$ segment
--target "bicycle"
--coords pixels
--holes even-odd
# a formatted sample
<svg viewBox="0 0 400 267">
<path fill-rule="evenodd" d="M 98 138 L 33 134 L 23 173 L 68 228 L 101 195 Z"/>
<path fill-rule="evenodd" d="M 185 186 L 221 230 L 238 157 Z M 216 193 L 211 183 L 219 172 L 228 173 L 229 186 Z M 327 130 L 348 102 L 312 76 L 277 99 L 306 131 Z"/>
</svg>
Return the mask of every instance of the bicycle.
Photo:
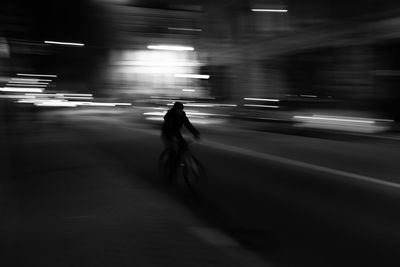
<svg viewBox="0 0 400 267">
<path fill-rule="evenodd" d="M 207 186 L 208 180 L 205 169 L 198 159 L 190 152 L 189 145 L 194 141 L 190 141 L 187 148 L 185 150 L 181 150 L 177 147 L 167 147 L 160 155 L 158 163 L 159 167 L 159 172 L 161 177 L 168 186 L 172 182 L 180 172 L 180 169 L 186 183 L 186 184 L 192 193 L 197 194 L 204 194 Z"/>
</svg>

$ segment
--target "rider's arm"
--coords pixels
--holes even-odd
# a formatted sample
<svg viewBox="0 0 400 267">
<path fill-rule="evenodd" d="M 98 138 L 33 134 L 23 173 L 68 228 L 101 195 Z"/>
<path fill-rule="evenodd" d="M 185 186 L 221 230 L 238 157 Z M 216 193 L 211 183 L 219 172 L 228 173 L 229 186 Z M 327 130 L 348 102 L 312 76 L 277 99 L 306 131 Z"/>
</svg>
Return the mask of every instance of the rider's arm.
<svg viewBox="0 0 400 267">
<path fill-rule="evenodd" d="M 199 133 L 200 134 L 195 127 L 191 124 L 189 120 L 186 116 L 185 114 L 183 122 L 185 126 L 194 136 L 199 137 Z"/>
</svg>

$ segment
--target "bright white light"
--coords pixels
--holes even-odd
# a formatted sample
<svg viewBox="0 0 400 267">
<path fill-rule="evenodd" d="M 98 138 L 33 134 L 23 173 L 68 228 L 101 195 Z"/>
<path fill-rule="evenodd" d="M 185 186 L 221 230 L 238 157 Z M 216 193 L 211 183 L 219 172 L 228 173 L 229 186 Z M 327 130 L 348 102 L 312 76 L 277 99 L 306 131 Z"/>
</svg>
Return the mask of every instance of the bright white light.
<svg viewBox="0 0 400 267">
<path fill-rule="evenodd" d="M 113 103 L 117 106 L 132 106 L 132 103 Z"/>
<path fill-rule="evenodd" d="M 17 86 L 22 87 L 28 87 L 26 86 L 33 87 L 45 87 L 48 85 L 34 84 L 27 84 L 11 83 L 11 84 L 9 83 L 5 85 L 8 87 L 15 86 L 19 87 Z"/>
<path fill-rule="evenodd" d="M 20 99 L 31 99 L 35 98 L 35 96 L 19 95 L 0 95 L 0 98 L 5 98 Z"/>
<path fill-rule="evenodd" d="M 215 116 L 230 117 L 230 115 L 223 114 L 209 113 L 195 112 L 191 112 L 187 111 L 186 113 L 187 115 L 198 116 Z"/>
<path fill-rule="evenodd" d="M 21 73 L 17 73 L 18 76 L 36 77 L 57 77 L 57 75 L 49 74 L 29 74 Z"/>
<path fill-rule="evenodd" d="M 299 95 L 302 97 L 317 98 L 317 96 L 315 95 Z"/>
<path fill-rule="evenodd" d="M 37 93 L 27 93 L 24 95 L 31 96 L 39 96 L 43 97 L 48 96 L 56 96 L 56 94 L 49 94 L 43 93 L 45 94 Z"/>
<path fill-rule="evenodd" d="M 90 94 L 86 94 L 74 93 L 58 93 L 55 95 L 60 96 L 68 96 L 83 97 L 91 97 L 94 95 Z"/>
<path fill-rule="evenodd" d="M 19 103 L 35 103 L 40 102 L 43 100 L 33 99 L 23 99 L 16 101 Z"/>
<path fill-rule="evenodd" d="M 25 88 L 3 87 L 4 88 L 0 88 L 0 91 L 5 92 L 43 92 L 43 89 L 39 88 Z"/>
<path fill-rule="evenodd" d="M 235 104 L 218 104 L 214 105 L 216 106 L 225 107 L 223 106 L 228 107 L 237 107 L 237 105 Z"/>
<path fill-rule="evenodd" d="M 166 112 L 145 112 L 147 113 L 143 113 L 143 115 L 158 116 L 164 116 Z"/>
<path fill-rule="evenodd" d="M 41 103 L 35 103 L 36 106 L 40 106 L 53 107 L 75 107 L 78 105 L 72 102 L 43 102 Z"/>
<path fill-rule="evenodd" d="M 201 66 L 201 64 L 197 62 L 179 61 L 159 61 L 161 60 L 138 61 L 134 60 L 136 61 L 121 61 L 120 64 L 123 65 L 131 66 L 150 67 L 194 67 Z M 172 72 L 172 69 L 171 71 L 168 72 Z"/>
<path fill-rule="evenodd" d="M 14 81 L 12 80 L 7 83 L 14 84 L 26 84 L 30 85 L 34 84 L 39 85 L 48 85 L 48 82 L 44 82 L 30 81 Z"/>
<path fill-rule="evenodd" d="M 285 13 L 289 11 L 286 9 L 251 9 L 251 11 L 256 12 L 274 12 Z"/>
<path fill-rule="evenodd" d="M 84 46 L 84 44 L 82 43 L 78 43 L 66 42 L 50 41 L 44 41 L 44 43 L 49 44 L 65 45 L 68 46 Z"/>
<path fill-rule="evenodd" d="M 189 104 L 187 103 L 183 105 L 186 107 L 212 107 L 215 105 L 211 104 L 205 104 L 193 103 Z M 169 106 L 173 106 L 174 104 L 172 103 L 166 104 Z"/>
<path fill-rule="evenodd" d="M 376 122 L 371 120 L 366 120 L 346 119 L 338 117 L 330 117 L 312 116 L 294 116 L 293 118 L 297 119 L 314 120 L 325 121 L 329 121 L 348 122 L 361 123 L 372 124 Z"/>
<path fill-rule="evenodd" d="M 130 106 L 133 104 L 129 103 L 114 103 L 96 102 L 84 102 L 74 101 L 70 101 L 68 102 L 74 103 L 78 105 L 85 106 L 102 106 L 107 107 L 124 106 Z"/>
<path fill-rule="evenodd" d="M 157 121 L 163 121 L 164 120 L 163 117 L 147 117 L 146 120 Z"/>
<path fill-rule="evenodd" d="M 49 79 L 45 79 L 31 78 L 11 78 L 11 80 L 16 81 L 21 81 L 36 82 L 50 82 L 53 81 Z"/>
<path fill-rule="evenodd" d="M 172 27 L 168 27 L 169 30 L 173 30 L 188 31 L 194 31 L 201 32 L 202 30 L 203 29 L 190 28 L 186 28 Z"/>
<path fill-rule="evenodd" d="M 257 107 L 272 108 L 279 108 L 279 106 L 269 105 L 262 105 L 250 104 L 246 104 L 243 106 L 253 107 Z"/>
<path fill-rule="evenodd" d="M 195 90 L 193 89 L 182 89 L 182 91 L 187 92 L 195 92 Z"/>
<path fill-rule="evenodd" d="M 313 117 L 328 118 L 341 118 L 361 120 L 379 121 L 390 122 L 394 122 L 394 120 L 386 119 L 373 118 L 355 117 L 351 116 L 353 117 L 336 116 L 328 115 L 322 115 L 324 114 L 318 115 L 314 114 Z"/>
<path fill-rule="evenodd" d="M 206 75 L 194 74 L 175 74 L 174 77 L 185 78 L 202 79 L 209 79 L 210 77 L 210 75 Z"/>
<path fill-rule="evenodd" d="M 265 101 L 274 102 L 278 102 L 281 100 L 275 99 L 271 99 L 255 98 L 244 98 L 244 100 L 255 101 Z"/>
<path fill-rule="evenodd" d="M 184 106 L 187 107 L 224 107 L 222 106 L 229 107 L 235 107 L 238 105 L 232 104 L 219 104 L 203 103 L 185 103 Z M 171 103 L 170 103 L 166 105 L 168 106 L 172 106 L 175 104 Z"/>
<path fill-rule="evenodd" d="M 61 96 L 57 95 L 56 97 L 62 98 L 65 99 L 70 99 L 85 100 L 91 100 L 94 98 L 92 97 L 84 97 L 78 96 L 80 97 L 76 96 Z"/>
<path fill-rule="evenodd" d="M 88 102 L 87 104 L 91 106 L 105 106 L 114 107 L 117 106 L 113 103 L 109 103 L 93 102 Z"/>
<path fill-rule="evenodd" d="M 195 49 L 192 47 L 181 46 L 165 45 L 150 45 L 146 47 L 149 49 L 160 50 L 164 50 L 181 51 L 192 51 Z"/>
</svg>

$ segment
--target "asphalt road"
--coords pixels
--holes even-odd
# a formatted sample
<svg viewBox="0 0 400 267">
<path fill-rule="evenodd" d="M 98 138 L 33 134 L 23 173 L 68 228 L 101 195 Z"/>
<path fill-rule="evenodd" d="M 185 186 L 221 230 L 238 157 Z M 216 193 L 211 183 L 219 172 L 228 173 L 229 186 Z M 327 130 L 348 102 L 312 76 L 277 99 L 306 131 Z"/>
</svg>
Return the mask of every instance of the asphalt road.
<svg viewBox="0 0 400 267">
<path fill-rule="evenodd" d="M 181 181 L 177 182 L 177 196 L 205 219 L 214 223 L 248 247 L 281 266 L 342 266 L 369 265 L 392 266 L 396 264 L 400 237 L 399 225 L 400 217 L 397 212 L 400 207 L 399 186 L 396 182 L 399 177 L 398 152 L 399 144 L 393 141 L 364 139 L 332 140 L 228 129 L 202 127 L 203 139 L 191 148 L 206 168 L 210 181 L 208 194 L 200 205 L 192 203 Z M 145 181 L 155 185 L 159 183 L 156 166 L 157 158 L 162 148 L 157 130 L 133 124 L 115 123 L 111 128 L 96 122 L 96 126 L 88 124 L 76 128 L 79 133 L 86 136 L 98 153 L 102 153 Z"/>
<path fill-rule="evenodd" d="M 109 165 L 128 176 L 128 181 L 134 179 L 150 188 L 168 193 L 168 197 L 184 205 L 202 220 L 228 234 L 243 246 L 279 266 L 397 266 L 400 237 L 398 212 L 400 205 L 398 180 L 400 168 L 398 161 L 400 144 L 394 141 L 361 139 L 334 140 L 270 133 L 263 133 L 220 127 L 200 127 L 202 140 L 192 145 L 192 151 L 205 167 L 209 178 L 208 193 L 201 198 L 193 197 L 180 178 L 171 189 L 162 187 L 157 171 L 157 159 L 163 147 L 157 130 L 145 125 L 102 118 L 87 117 L 71 119 L 63 125 L 47 124 L 40 131 L 57 127 L 58 132 L 68 128 L 68 134 L 79 136 L 80 165 L 71 159 L 78 151 L 67 151 L 73 148 L 57 136 L 53 136 L 60 145 L 58 152 L 41 149 L 40 144 L 52 142 L 50 133 L 44 141 L 40 134 L 27 140 L 35 145 L 36 151 L 25 151 L 25 153 L 37 153 L 38 157 L 53 152 L 56 164 L 42 163 L 57 167 L 49 172 L 57 172 L 61 175 L 79 170 L 84 165 L 101 177 L 103 165 Z M 82 178 L 78 176 L 70 183 L 64 179 L 59 184 L 47 176 L 27 182 L 32 172 L 39 172 L 43 167 L 21 162 L 22 141 L 15 143 L 21 146 L 13 156 L 14 164 L 13 170 L 17 177 L 24 177 L 14 183 L 20 197 L 34 188 L 57 200 L 62 190 L 48 194 L 48 189 L 70 187 Z M 120 199 L 108 184 L 100 180 L 95 189 L 120 202 L 129 202 L 135 195 L 125 195 Z M 43 208 L 28 210 L 44 203 L 24 204 L 25 213 L 34 218 L 35 212 L 57 213 L 57 208 L 49 202 Z M 87 208 L 97 212 L 98 202 L 89 202 Z M 97 182 L 93 179 L 83 179 L 87 188 Z M 13 207 L 6 209 L 7 218 L 12 218 Z M 60 214 L 59 218 L 72 218 L 75 214 Z M 35 233 L 35 224 L 23 233 Z M 22 203 L 29 203 L 29 196 L 24 196 Z M 84 195 L 71 205 L 78 206 Z M 13 225 L 11 219 L 6 225 Z"/>
</svg>

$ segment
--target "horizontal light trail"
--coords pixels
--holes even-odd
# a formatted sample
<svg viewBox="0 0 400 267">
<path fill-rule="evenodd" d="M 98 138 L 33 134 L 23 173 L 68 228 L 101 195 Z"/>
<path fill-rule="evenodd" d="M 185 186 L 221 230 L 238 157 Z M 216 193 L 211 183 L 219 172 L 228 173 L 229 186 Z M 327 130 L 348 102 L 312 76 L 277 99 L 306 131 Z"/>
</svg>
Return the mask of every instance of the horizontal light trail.
<svg viewBox="0 0 400 267">
<path fill-rule="evenodd" d="M 0 98 L 4 98 L 19 99 L 31 99 L 35 98 L 35 96 L 19 95 L 0 95 Z"/>
<path fill-rule="evenodd" d="M 277 156 L 271 154 L 263 153 L 247 149 L 229 145 L 218 143 L 220 142 L 206 141 L 201 142 L 207 146 L 212 148 L 216 148 L 227 151 L 241 154 L 253 157 L 276 162 L 288 165 L 290 165 L 307 169 L 314 171 L 318 171 L 337 176 L 340 176 L 360 181 L 367 182 L 384 186 L 392 187 L 400 189 L 400 184 L 392 182 L 382 180 L 378 178 L 363 175 L 322 166 L 304 162 L 283 157 Z"/>
<path fill-rule="evenodd" d="M 283 157 L 239 147 L 206 140 L 203 140 L 197 144 L 202 145 L 212 148 L 231 152 L 271 161 L 287 165 L 290 165 L 311 170 L 314 171 L 318 171 L 337 176 L 340 176 L 360 181 L 366 182 L 383 186 L 395 188 L 400 189 L 400 184 L 383 180 L 378 178 L 358 174 L 318 165 Z M 151 130 L 126 127 L 126 129 L 130 129 L 132 131 L 138 131 L 155 136 L 159 136 L 159 133 Z M 156 120 L 161 121 L 164 119 L 161 117 L 155 117 L 151 119 L 147 118 L 149 120 Z"/>
<path fill-rule="evenodd" d="M 174 77 L 182 78 L 186 78 L 201 79 L 209 79 L 210 77 L 210 75 L 193 74 L 175 74 Z"/>
<path fill-rule="evenodd" d="M 272 108 L 279 108 L 279 106 L 271 105 L 265 105 L 249 104 L 244 104 L 244 106 L 253 107 L 257 107 Z"/>
<path fill-rule="evenodd" d="M 182 46 L 164 45 L 151 45 L 147 46 L 148 49 L 159 50 L 164 50 L 181 51 L 194 51 L 194 48 L 192 47 Z"/>
<path fill-rule="evenodd" d="M 10 87 L 14 86 L 21 87 L 45 87 L 48 85 L 46 84 L 25 84 L 15 83 L 9 84 L 10 83 L 6 84 L 6 87 Z"/>
<path fill-rule="evenodd" d="M 274 102 L 278 102 L 281 101 L 277 99 L 273 99 L 259 98 L 244 98 L 244 100 L 253 101 L 265 101 Z"/>
<path fill-rule="evenodd" d="M 172 27 L 168 27 L 169 30 L 173 30 L 188 31 L 192 31 L 201 32 L 202 30 L 203 29 L 192 28 L 188 28 Z"/>
<path fill-rule="evenodd" d="M 44 82 L 30 81 L 14 81 L 12 80 L 7 83 L 12 84 L 22 84 L 35 85 L 33 84 L 42 85 L 46 85 L 50 84 L 48 82 Z"/>
<path fill-rule="evenodd" d="M 376 121 L 369 120 L 365 120 L 347 119 L 341 118 L 323 117 L 305 116 L 293 116 L 293 118 L 298 119 L 312 120 L 325 121 L 329 121 L 348 122 L 361 123 L 370 124 L 374 124 L 375 122 Z"/>
<path fill-rule="evenodd" d="M 256 12 L 275 12 L 282 13 L 286 13 L 289 11 L 286 9 L 265 9 L 253 8 L 255 9 L 251 9 L 251 11 Z"/>
<path fill-rule="evenodd" d="M 63 45 L 68 46 L 79 46 L 81 47 L 85 45 L 82 43 L 67 42 L 51 41 L 44 41 L 44 43 L 49 44 Z"/>
<path fill-rule="evenodd" d="M 167 113 L 165 112 L 146 112 L 144 113 L 143 114 L 143 115 L 152 116 L 163 116 Z"/>
<path fill-rule="evenodd" d="M 314 95 L 299 95 L 302 97 L 315 98 L 319 97 L 318 96 Z"/>
<path fill-rule="evenodd" d="M 84 100 L 91 100 L 94 98 L 90 96 L 64 96 L 56 95 L 56 97 L 65 99 L 69 99 Z"/>
<path fill-rule="evenodd" d="M 11 78 L 11 80 L 16 81 L 25 81 L 40 82 L 50 82 L 53 80 L 49 79 L 45 79 L 33 78 Z"/>
<path fill-rule="evenodd" d="M 350 119 L 348 118 L 359 120 L 368 120 L 375 121 L 390 122 L 394 122 L 394 120 L 388 119 L 373 118 L 355 117 L 344 117 L 329 115 L 325 115 L 321 114 L 321 115 L 314 114 L 313 117 L 330 118 L 345 118 Z"/>
<path fill-rule="evenodd" d="M 43 89 L 39 88 L 25 88 L 9 87 L 2 87 L 4 88 L 0 88 L 0 91 L 5 92 L 43 92 Z"/>
<path fill-rule="evenodd" d="M 72 102 L 48 102 L 44 101 L 46 102 L 35 103 L 33 104 L 37 106 L 52 107 L 77 107 L 78 105 Z"/>
<path fill-rule="evenodd" d="M 91 94 L 71 93 L 56 93 L 56 95 L 61 96 L 77 96 L 86 97 L 90 97 L 94 95 Z"/>
<path fill-rule="evenodd" d="M 57 75 L 51 74 L 31 74 L 21 73 L 17 73 L 17 76 L 21 76 L 34 77 L 57 77 Z"/>
</svg>

